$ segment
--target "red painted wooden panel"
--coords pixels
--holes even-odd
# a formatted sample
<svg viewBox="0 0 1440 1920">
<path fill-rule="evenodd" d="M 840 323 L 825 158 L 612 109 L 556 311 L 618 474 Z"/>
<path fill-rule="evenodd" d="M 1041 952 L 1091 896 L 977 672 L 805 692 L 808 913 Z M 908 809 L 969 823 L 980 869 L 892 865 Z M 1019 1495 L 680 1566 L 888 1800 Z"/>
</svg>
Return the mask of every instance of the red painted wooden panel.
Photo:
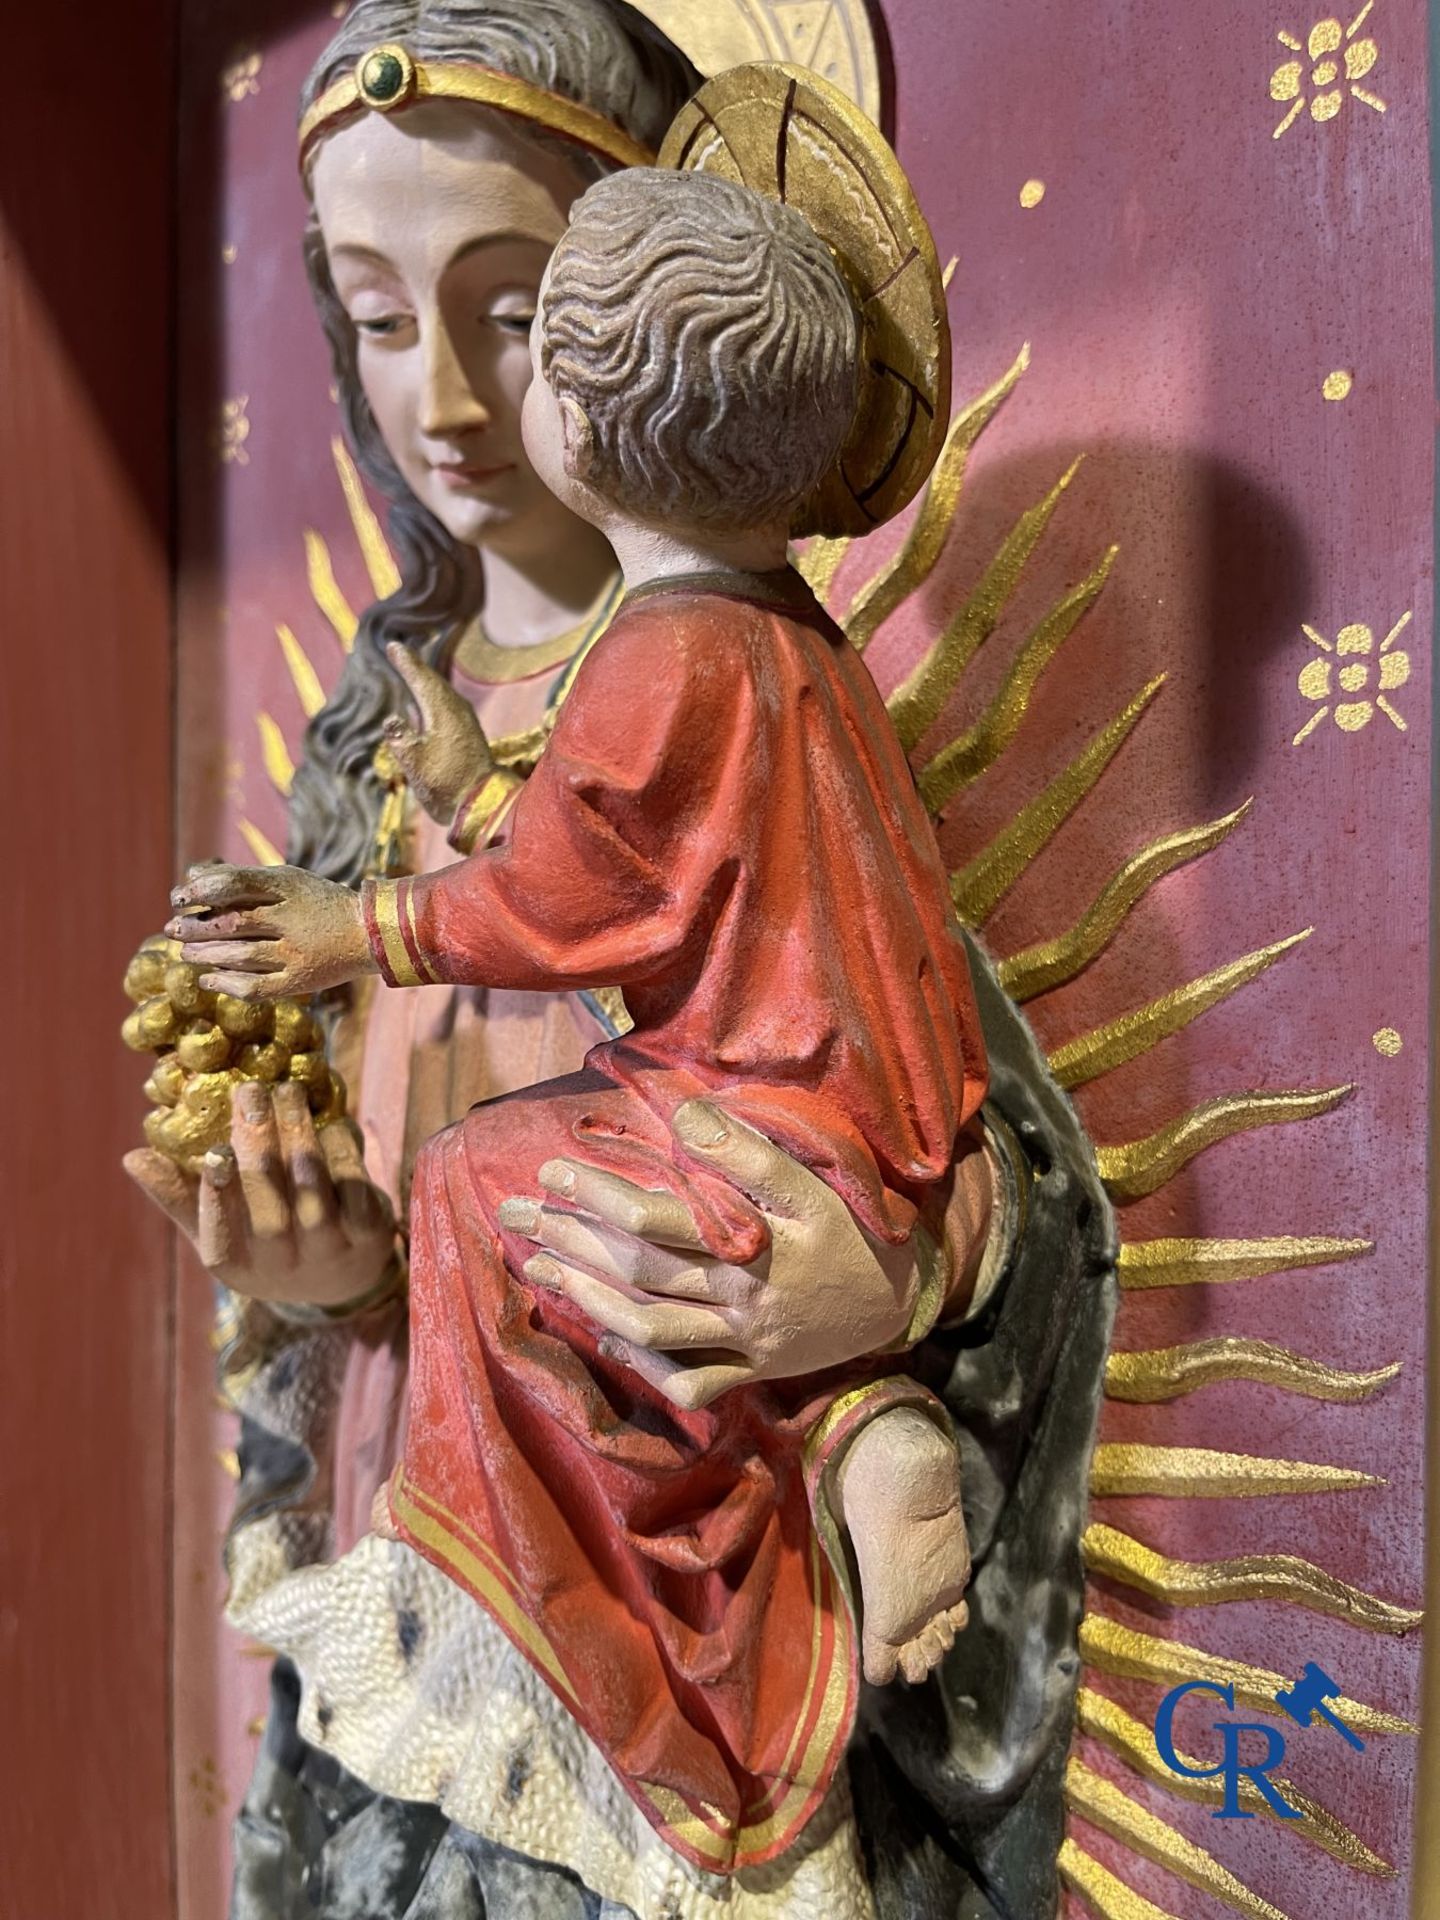
<svg viewBox="0 0 1440 1920">
<path fill-rule="evenodd" d="M 0 715 L 8 937 L 3 1092 L 0 1096 L 0 1316 L 4 1378 L 0 1390 L 0 1904 L 5 1920 L 159 1920 L 174 1910 L 169 1751 L 170 1234 L 133 1193 L 118 1162 L 137 1136 L 141 1107 L 134 1060 L 117 1045 L 121 973 L 137 934 L 137 898 L 163 894 L 172 863 L 170 499 L 172 69 L 170 0 L 130 0 L 101 47 L 35 9 L 13 11 L 6 24 L 7 93 L 0 132 L 0 608 L 5 678 Z"/>
</svg>

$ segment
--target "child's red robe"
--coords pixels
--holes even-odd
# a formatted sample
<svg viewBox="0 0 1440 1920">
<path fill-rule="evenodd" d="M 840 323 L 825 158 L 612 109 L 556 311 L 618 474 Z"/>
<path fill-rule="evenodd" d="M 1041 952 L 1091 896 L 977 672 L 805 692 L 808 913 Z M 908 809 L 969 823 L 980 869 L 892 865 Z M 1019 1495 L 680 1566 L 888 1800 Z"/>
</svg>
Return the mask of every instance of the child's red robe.
<svg viewBox="0 0 1440 1920">
<path fill-rule="evenodd" d="M 366 916 L 377 961 L 391 985 L 438 981 L 535 990 L 621 985 L 635 1030 L 590 1052 L 585 1072 L 479 1106 L 422 1151 L 412 1194 L 410 1411 L 404 1460 L 390 1495 L 399 1531 L 489 1609 L 605 1753 L 648 1817 L 686 1857 L 717 1873 L 769 1860 L 791 1844 L 825 1792 L 852 1725 L 858 1666 L 849 1613 L 808 1511 L 804 1441 L 823 1414 L 831 1437 L 846 1425 L 837 1393 L 894 1371 L 894 1362 L 731 1391 L 703 1413 L 685 1414 L 598 1348 L 596 1331 L 562 1300 L 522 1279 L 534 1245 L 498 1226 L 499 1200 L 536 1189 L 540 1164 L 565 1153 L 691 1201 L 716 1252 L 742 1263 L 764 1252 L 764 1224 L 744 1199 L 684 1155 L 667 1124 L 679 1102 L 709 1094 L 820 1174 L 872 1233 L 897 1244 L 942 1204 L 959 1134 L 984 1096 L 985 1065 L 971 988 L 932 831 L 879 694 L 861 660 L 794 574 L 667 582 L 631 596 L 583 664 L 542 758 L 511 811 L 508 842 L 430 876 L 366 884 Z"/>
</svg>

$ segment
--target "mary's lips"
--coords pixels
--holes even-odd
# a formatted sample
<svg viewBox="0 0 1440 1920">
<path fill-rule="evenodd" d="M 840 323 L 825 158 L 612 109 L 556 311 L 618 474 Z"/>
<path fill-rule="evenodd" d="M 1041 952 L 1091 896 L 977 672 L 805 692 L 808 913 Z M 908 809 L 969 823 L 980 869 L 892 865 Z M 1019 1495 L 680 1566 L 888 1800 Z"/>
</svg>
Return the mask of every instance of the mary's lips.
<svg viewBox="0 0 1440 1920">
<path fill-rule="evenodd" d="M 460 485 L 481 483 L 513 470 L 513 463 L 494 465 L 448 463 L 432 463 L 432 468 L 447 484 Z"/>
</svg>

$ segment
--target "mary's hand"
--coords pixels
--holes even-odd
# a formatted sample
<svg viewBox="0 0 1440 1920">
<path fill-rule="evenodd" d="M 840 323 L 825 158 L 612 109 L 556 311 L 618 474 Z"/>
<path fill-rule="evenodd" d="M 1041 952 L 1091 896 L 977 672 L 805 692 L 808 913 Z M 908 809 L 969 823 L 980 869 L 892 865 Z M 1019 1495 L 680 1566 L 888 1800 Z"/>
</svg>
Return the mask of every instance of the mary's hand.
<svg viewBox="0 0 1440 1920">
<path fill-rule="evenodd" d="M 540 1172 L 541 1185 L 567 1203 L 563 1209 L 516 1197 L 502 1204 L 502 1221 L 544 1247 L 524 1268 L 529 1278 L 560 1290 L 609 1335 L 609 1348 L 683 1410 L 699 1409 L 736 1385 L 809 1373 L 883 1350 L 906 1335 L 920 1288 L 920 1259 L 915 1242 L 894 1248 L 871 1237 L 826 1184 L 758 1133 L 695 1100 L 678 1110 L 673 1124 L 689 1155 L 702 1160 L 750 1197 L 765 1216 L 773 1244 L 758 1262 L 734 1267 L 705 1252 L 693 1218 L 680 1198 L 643 1189 L 572 1160 L 552 1160 Z"/>
<path fill-rule="evenodd" d="M 234 1093 L 230 1150 L 210 1154 L 199 1177 L 187 1174 L 159 1153 L 143 1148 L 125 1156 L 125 1170 L 189 1239 L 204 1266 L 219 1283 L 262 1301 L 331 1308 L 356 1301 L 379 1286 L 395 1253 L 395 1227 L 389 1201 L 366 1175 L 359 1134 L 349 1120 L 315 1129 L 303 1086 L 286 1082 L 273 1087 L 245 1082 Z"/>
</svg>

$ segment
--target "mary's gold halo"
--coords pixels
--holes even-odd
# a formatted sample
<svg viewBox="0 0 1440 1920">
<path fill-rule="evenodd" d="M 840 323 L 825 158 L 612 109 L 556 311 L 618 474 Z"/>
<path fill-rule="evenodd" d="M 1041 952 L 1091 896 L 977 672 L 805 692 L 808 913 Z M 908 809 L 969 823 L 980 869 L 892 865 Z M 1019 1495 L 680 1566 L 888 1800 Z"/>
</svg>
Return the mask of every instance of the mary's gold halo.
<svg viewBox="0 0 1440 1920">
<path fill-rule="evenodd" d="M 835 253 L 855 297 L 863 325 L 861 389 L 855 423 L 839 462 L 797 517 L 795 534 L 860 535 L 892 518 L 914 498 L 933 467 L 948 428 L 950 391 L 950 333 L 941 271 L 932 236 L 898 160 L 876 127 L 844 94 L 811 71 L 768 61 L 735 69 L 711 79 L 680 112 L 661 146 L 659 166 L 716 173 L 799 210 Z"/>
</svg>

